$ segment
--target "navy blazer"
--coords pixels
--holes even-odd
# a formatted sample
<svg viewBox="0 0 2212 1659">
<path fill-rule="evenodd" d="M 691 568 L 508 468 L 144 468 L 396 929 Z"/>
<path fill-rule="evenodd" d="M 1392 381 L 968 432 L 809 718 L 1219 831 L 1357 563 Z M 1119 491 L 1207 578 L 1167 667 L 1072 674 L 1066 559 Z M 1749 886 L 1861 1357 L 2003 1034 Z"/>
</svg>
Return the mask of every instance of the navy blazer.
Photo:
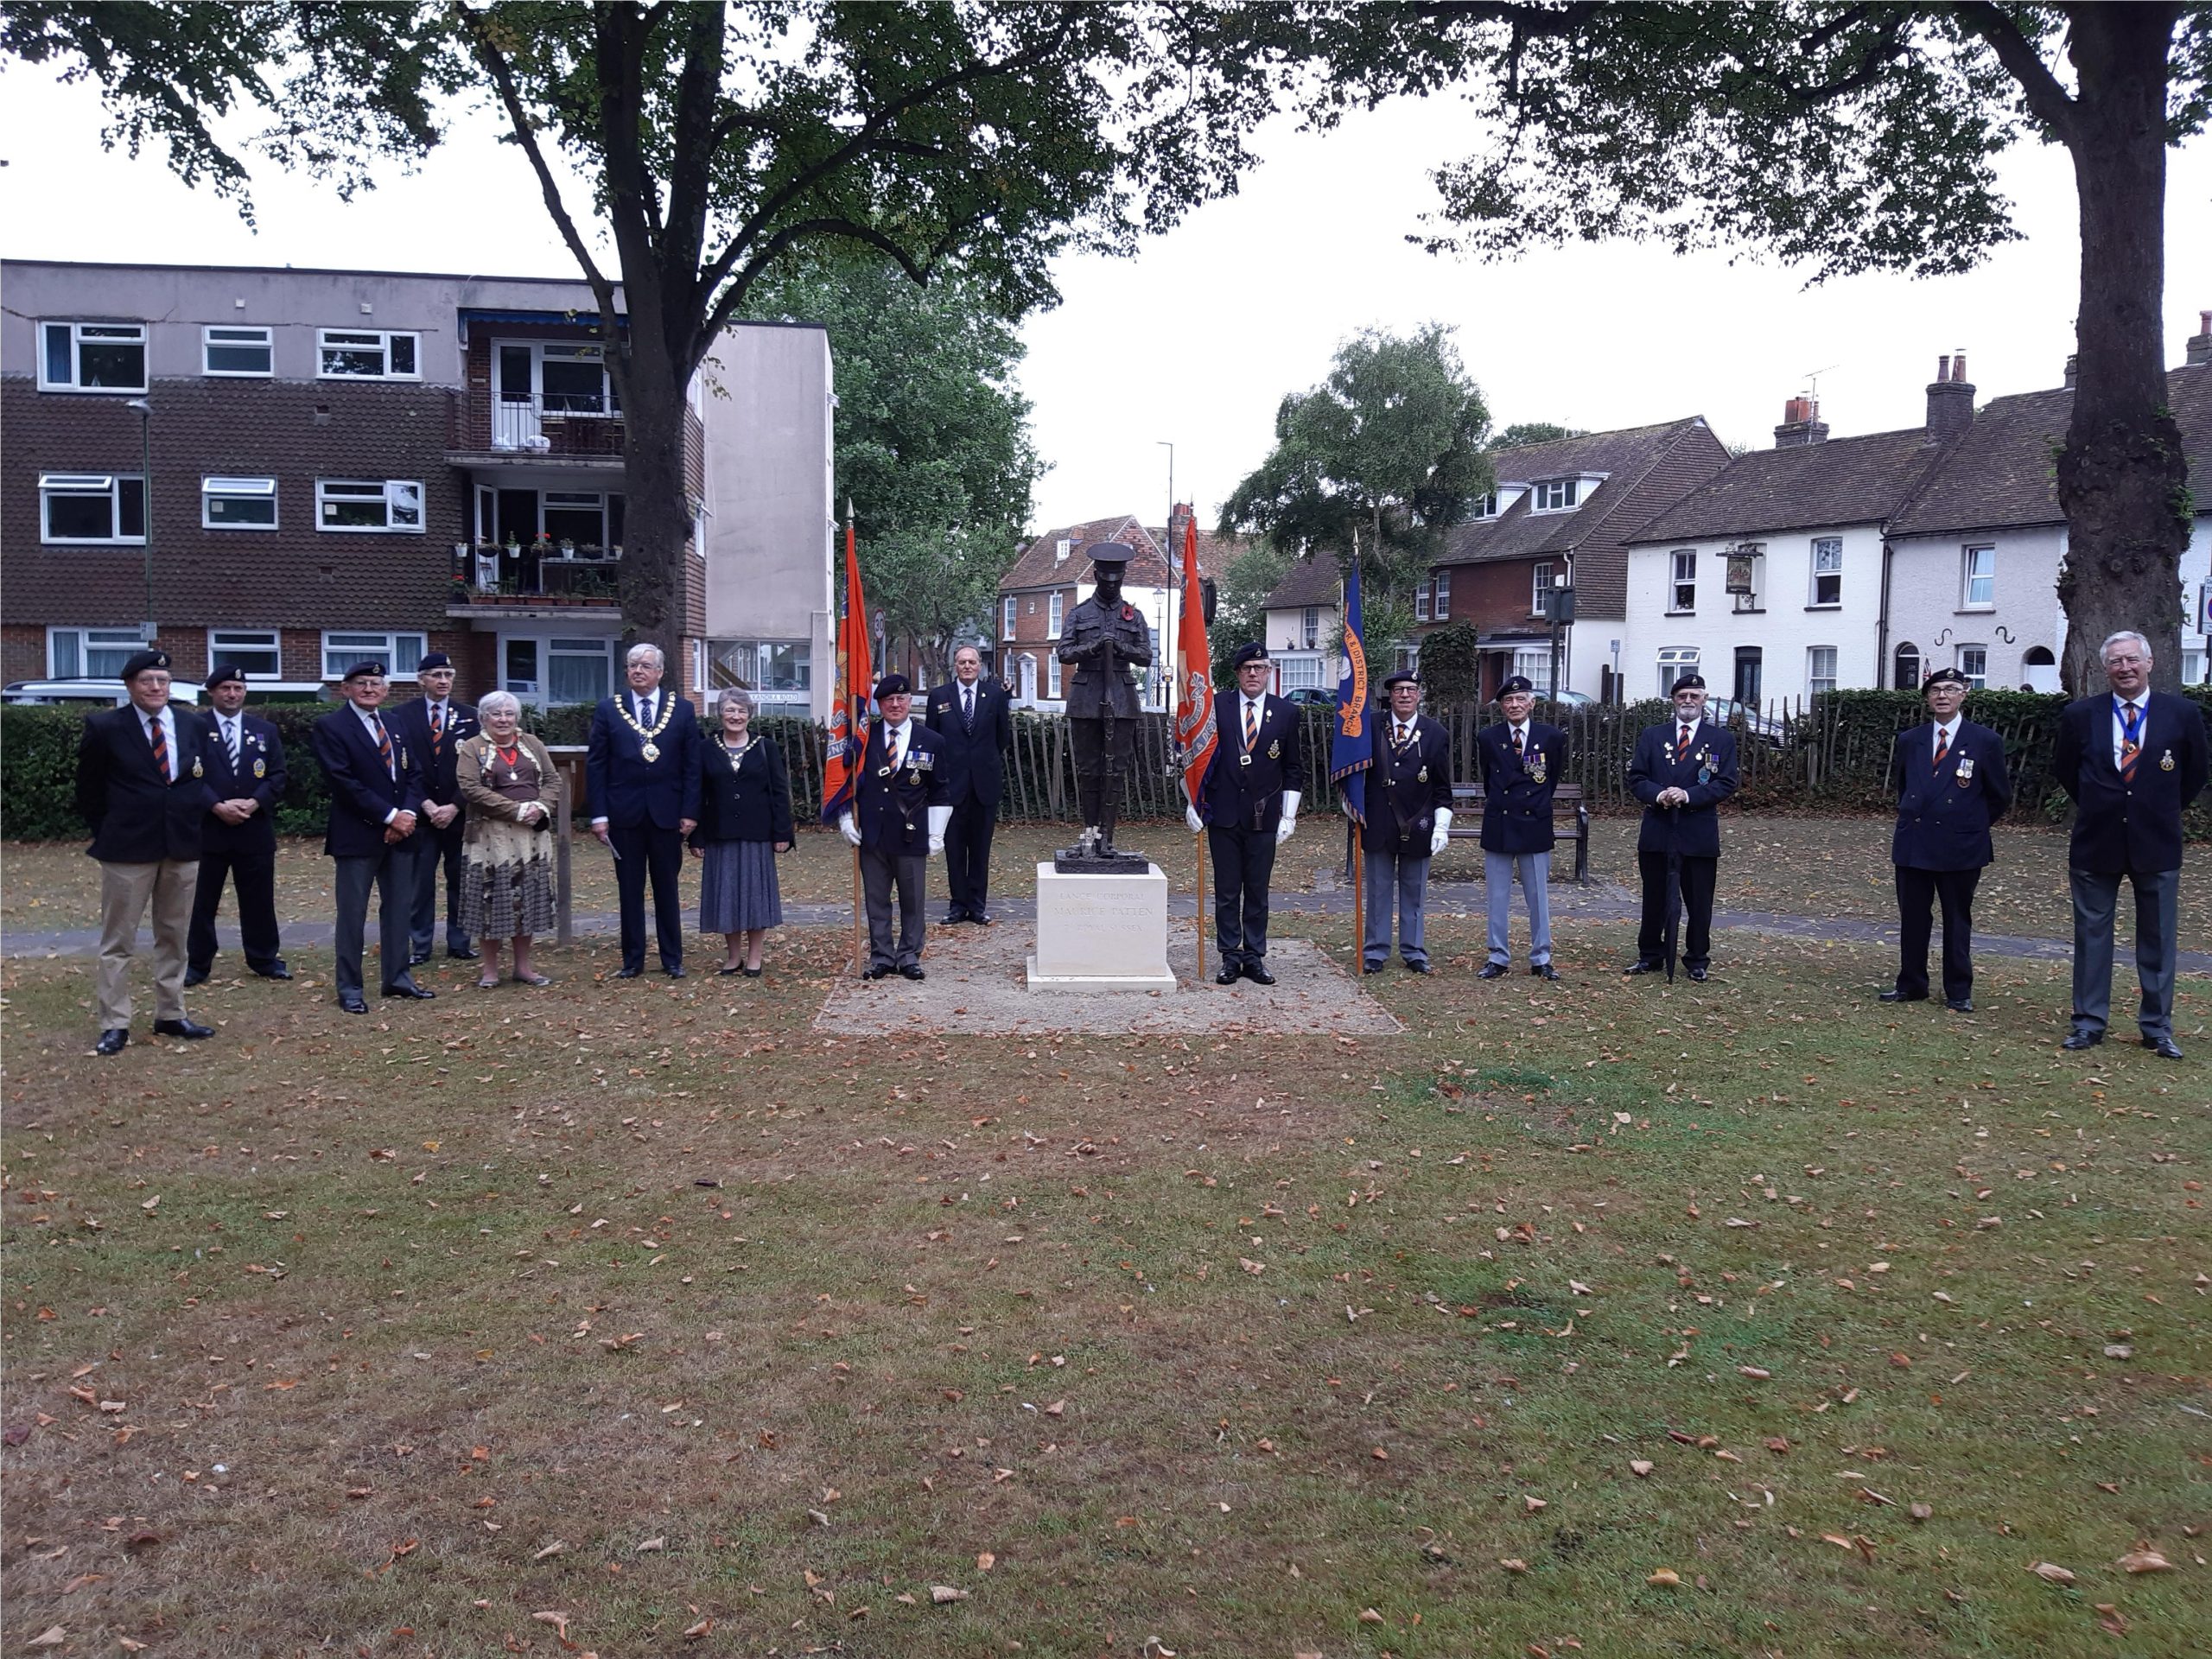
<svg viewBox="0 0 2212 1659">
<path fill-rule="evenodd" d="M 153 863 L 166 860 L 198 859 L 202 850 L 202 821 L 214 798 L 206 780 L 205 740 L 200 719 L 188 705 L 170 705 L 176 746 L 174 782 L 162 774 L 135 704 L 86 717 L 77 756 L 76 809 L 93 832 L 87 855 L 104 862 Z"/>
<path fill-rule="evenodd" d="M 324 851 L 333 857 L 379 857 L 385 853 L 386 817 L 394 810 L 419 814 L 423 803 L 420 759 L 388 715 L 378 710 L 393 748 L 396 777 L 384 765 L 375 742 L 350 702 L 316 721 L 311 734 L 312 747 L 328 779 L 331 798 Z"/>
<path fill-rule="evenodd" d="M 2069 866 L 2094 872 L 2154 874 L 2179 868 L 2183 861 L 2182 812 L 2204 788 L 2208 779 L 2208 738 L 2202 714 L 2190 700 L 2170 694 L 2151 693 L 2140 735 L 2142 748 L 2132 783 L 2123 783 L 2114 760 L 2112 734 L 2114 699 L 2109 692 L 2069 703 L 2063 713 L 2054 745 L 2053 774 L 2077 806 L 2069 849 Z"/>
<path fill-rule="evenodd" d="M 1280 824 L 1284 791 L 1305 791 L 1301 748 L 1302 725 L 1298 706 L 1269 693 L 1262 700 L 1259 732 L 1249 754 L 1243 745 L 1243 693 L 1235 690 L 1216 696 L 1217 741 L 1200 787 L 1198 811 L 1209 827 L 1271 832 Z"/>
<path fill-rule="evenodd" d="M 1642 732 L 1626 775 L 1632 792 L 1645 806 L 1637 842 L 1638 850 L 1679 854 L 1684 856 L 1718 858 L 1720 849 L 1717 805 L 1738 786 L 1736 741 L 1731 731 L 1702 715 L 1686 757 L 1678 760 L 1675 741 L 1678 722 L 1672 717 Z M 1688 804 L 1664 810 L 1655 804 L 1659 792 L 1671 786 L 1688 791 Z"/>
<path fill-rule="evenodd" d="M 859 825 L 864 846 L 893 857 L 923 857 L 928 854 L 929 825 L 926 808 L 949 804 L 939 735 L 910 715 L 906 753 L 896 773 L 887 767 L 886 723 L 880 718 L 872 722 L 856 791 Z"/>
<path fill-rule="evenodd" d="M 235 772 L 213 710 L 200 712 L 207 780 L 214 802 L 246 798 L 257 802 L 257 810 L 240 824 L 229 824 L 208 811 L 202 830 L 203 851 L 273 853 L 276 846 L 275 812 L 288 784 L 287 762 L 280 734 L 273 723 L 248 711 L 240 713 L 241 754 Z"/>
<path fill-rule="evenodd" d="M 950 804 L 959 805 L 971 798 L 987 806 L 998 806 L 1004 791 L 1004 753 L 1014 742 L 1010 697 L 1001 683 L 986 675 L 976 681 L 974 730 L 969 733 L 960 714 L 960 688 L 957 681 L 929 688 L 922 719 L 938 736 Z"/>
<path fill-rule="evenodd" d="M 700 812 L 699 747 L 702 736 L 690 702 L 663 686 L 658 696 L 674 698 L 674 708 L 655 741 L 658 757 L 649 763 L 641 753 L 646 740 L 617 710 L 615 698 L 603 699 L 595 709 L 587 741 L 586 779 L 592 815 L 620 828 L 650 826 L 676 831 L 683 820 L 696 821 Z M 620 696 L 633 717 L 636 710 L 636 693 L 626 688 Z"/>
<path fill-rule="evenodd" d="M 410 699 L 385 712 L 387 725 L 404 730 L 422 768 L 423 798 L 442 806 L 461 803 L 455 778 L 457 741 L 480 734 L 481 728 L 474 706 L 448 699 L 448 721 L 441 741 L 433 744 L 427 698 Z M 459 819 L 450 828 L 458 831 Z"/>
<path fill-rule="evenodd" d="M 1893 865 L 1933 872 L 1979 869 L 1994 860 L 1989 825 L 2004 816 L 2014 798 L 2001 737 L 1991 728 L 1963 719 L 1940 767 L 1934 763 L 1936 725 L 1929 721 L 1897 735 L 1891 763 L 1891 784 L 1898 792 L 1898 815 L 1892 843 Z"/>
<path fill-rule="evenodd" d="M 1512 748 L 1510 722 L 1502 721 L 1477 733 L 1477 752 L 1484 793 L 1481 843 L 1484 850 L 1510 855 L 1548 852 L 1554 846 L 1554 799 L 1558 785 L 1564 779 L 1569 753 L 1567 735 L 1560 728 L 1531 720 L 1528 724 L 1529 756 L 1516 756 Z"/>
<path fill-rule="evenodd" d="M 699 816 L 689 842 L 694 848 L 717 842 L 754 842 L 790 844 L 795 840 L 787 766 L 779 744 L 755 735 L 733 767 L 728 752 L 715 738 L 707 738 L 699 746 L 702 777 Z"/>
<path fill-rule="evenodd" d="M 1437 810 L 1452 807 L 1452 781 L 1448 734 L 1439 722 L 1426 715 L 1416 715 L 1412 739 L 1402 750 L 1395 749 L 1389 736 L 1395 719 L 1386 709 L 1370 715 L 1373 765 L 1366 774 L 1366 810 L 1361 843 L 1367 851 L 1427 857 Z"/>
</svg>

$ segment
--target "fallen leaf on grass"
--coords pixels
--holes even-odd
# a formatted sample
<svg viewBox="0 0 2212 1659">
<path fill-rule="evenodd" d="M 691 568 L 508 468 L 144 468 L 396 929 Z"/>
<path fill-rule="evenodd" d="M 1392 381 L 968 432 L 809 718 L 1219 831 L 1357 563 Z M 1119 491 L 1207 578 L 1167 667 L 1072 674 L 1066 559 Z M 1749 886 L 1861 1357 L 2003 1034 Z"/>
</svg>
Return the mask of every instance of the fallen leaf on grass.
<svg viewBox="0 0 2212 1659">
<path fill-rule="evenodd" d="M 1540 1512 L 1548 1507 L 1548 1501 L 1533 1496 L 1524 1497 L 1525 1512 L 1531 1515 Z"/>
<path fill-rule="evenodd" d="M 35 1637 L 29 1639 L 25 1645 L 35 1648 L 60 1646 L 67 1640 L 66 1628 L 60 1624 L 54 1624 Z"/>
<path fill-rule="evenodd" d="M 1771 1372 L 1767 1369 L 1748 1365 L 1743 1365 L 1737 1368 L 1740 1375 L 1756 1380 L 1766 1380 L 1771 1377 Z"/>
<path fill-rule="evenodd" d="M 1681 1580 L 1679 1573 L 1671 1568 L 1660 1568 L 1648 1575 L 1646 1582 L 1649 1585 L 1664 1587 L 1680 1586 Z"/>
<path fill-rule="evenodd" d="M 564 1541 L 556 1540 L 540 1549 L 531 1558 L 533 1562 L 543 1560 L 563 1552 L 568 1548 Z"/>
<path fill-rule="evenodd" d="M 2100 1616 L 2098 1621 L 2101 1627 L 2110 1634 L 2124 1634 L 2129 1627 L 2129 1621 L 2119 1611 L 2115 1604 L 2095 1604 L 2095 1610 Z"/>
<path fill-rule="evenodd" d="M 646 1553 L 664 1552 L 666 1546 L 665 1535 L 662 1535 L 644 1541 L 636 1546 L 633 1553 L 641 1554 Z"/>
<path fill-rule="evenodd" d="M 538 1611 L 531 1615 L 533 1621 L 547 1624 L 554 1627 L 556 1635 L 561 1640 L 566 1641 L 568 1625 L 570 1616 L 564 1611 Z"/>
<path fill-rule="evenodd" d="M 1529 1569 L 1526 1561 L 1517 1558 L 1503 1558 L 1499 1560 L 1499 1566 L 1506 1571 L 1518 1574 L 1527 1573 Z"/>
<path fill-rule="evenodd" d="M 1649 1460 L 1638 1459 L 1631 1459 L 1629 1466 L 1637 1478 L 1648 1478 L 1653 1471 L 1656 1465 Z"/>
<path fill-rule="evenodd" d="M 1357 1617 L 1360 1623 L 1379 1624 L 1384 1622 L 1382 1615 L 1376 1609 L 1370 1607 L 1361 1611 Z"/>
<path fill-rule="evenodd" d="M 1909 1514 L 1914 1522 L 1924 1522 L 1931 1518 L 1933 1513 L 1932 1506 L 1925 1503 L 1914 1503 L 1910 1506 Z"/>
<path fill-rule="evenodd" d="M 931 1598 L 933 1604 L 944 1605 L 968 1599 L 969 1593 L 965 1589 L 947 1586 L 939 1585 L 931 1586 Z"/>
<path fill-rule="evenodd" d="M 2171 1563 L 2159 1553 L 2147 1548 L 2140 1548 L 2123 1554 L 2116 1563 L 2130 1574 L 2164 1572 L 2174 1570 Z"/>
<path fill-rule="evenodd" d="M 714 1627 L 714 1620 L 710 1618 L 703 1618 L 684 1629 L 681 1633 L 684 1639 L 691 1641 L 698 1640 L 709 1634 Z"/>
<path fill-rule="evenodd" d="M 2027 1569 L 2033 1573 L 2049 1582 L 2063 1586 L 2070 1586 L 2075 1582 L 2075 1575 L 2069 1570 L 2048 1561 L 2036 1563 Z"/>
<path fill-rule="evenodd" d="M 976 1558 L 976 1565 L 979 1571 L 988 1572 L 995 1567 L 996 1558 L 994 1553 L 987 1551 L 980 1553 Z"/>
</svg>

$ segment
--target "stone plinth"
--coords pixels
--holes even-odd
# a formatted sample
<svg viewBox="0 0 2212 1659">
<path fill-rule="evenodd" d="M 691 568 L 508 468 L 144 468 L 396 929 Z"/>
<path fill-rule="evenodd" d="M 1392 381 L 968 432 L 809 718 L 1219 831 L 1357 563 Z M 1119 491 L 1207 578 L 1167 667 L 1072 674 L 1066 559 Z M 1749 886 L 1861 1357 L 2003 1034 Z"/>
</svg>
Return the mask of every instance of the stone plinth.
<svg viewBox="0 0 2212 1659">
<path fill-rule="evenodd" d="M 1060 874 L 1049 861 L 1036 865 L 1038 921 L 1035 953 L 1027 958 L 1027 982 L 1029 990 L 1174 990 L 1178 983 L 1166 962 L 1167 880 L 1157 864 L 1147 864 L 1142 874 Z"/>
</svg>

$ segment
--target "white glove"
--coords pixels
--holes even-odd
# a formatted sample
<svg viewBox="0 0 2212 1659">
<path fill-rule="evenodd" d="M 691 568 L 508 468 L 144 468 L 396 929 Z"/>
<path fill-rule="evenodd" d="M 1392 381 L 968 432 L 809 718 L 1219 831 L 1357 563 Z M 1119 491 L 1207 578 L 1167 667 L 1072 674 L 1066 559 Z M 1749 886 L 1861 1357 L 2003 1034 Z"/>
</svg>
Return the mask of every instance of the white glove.
<svg viewBox="0 0 2212 1659">
<path fill-rule="evenodd" d="M 1205 823 L 1194 807 L 1186 805 L 1185 818 L 1187 826 L 1194 835 L 1203 833 L 1205 828 Z"/>
<path fill-rule="evenodd" d="M 933 856 L 944 852 L 945 833 L 953 812 L 950 804 L 928 807 L 928 853 Z"/>
<path fill-rule="evenodd" d="M 1287 791 L 1283 792 L 1281 817 L 1276 832 L 1276 842 L 1279 846 L 1289 839 L 1296 828 L 1296 816 L 1302 796 L 1299 791 Z"/>
<path fill-rule="evenodd" d="M 1432 857 L 1441 854 L 1448 842 L 1449 833 L 1454 815 L 1451 809 L 1439 807 L 1434 813 L 1434 825 L 1430 842 L 1430 854 Z"/>
<path fill-rule="evenodd" d="M 861 844 L 861 835 L 853 815 L 848 813 L 841 816 L 838 821 L 839 828 L 844 838 L 853 848 L 859 849 Z"/>
</svg>

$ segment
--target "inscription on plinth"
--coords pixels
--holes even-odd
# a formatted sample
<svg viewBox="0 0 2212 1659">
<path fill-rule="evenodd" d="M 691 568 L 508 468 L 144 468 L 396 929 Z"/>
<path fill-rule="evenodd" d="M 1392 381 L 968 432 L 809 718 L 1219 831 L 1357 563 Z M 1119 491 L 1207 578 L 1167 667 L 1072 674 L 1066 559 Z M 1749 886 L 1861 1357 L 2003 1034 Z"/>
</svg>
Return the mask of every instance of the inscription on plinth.
<svg viewBox="0 0 2212 1659">
<path fill-rule="evenodd" d="M 1037 864 L 1038 922 L 1036 950 L 1027 965 L 1030 989 L 1173 990 L 1177 983 L 1166 963 L 1167 879 L 1156 863 L 1135 874 L 1061 874 L 1050 862 Z"/>
</svg>

